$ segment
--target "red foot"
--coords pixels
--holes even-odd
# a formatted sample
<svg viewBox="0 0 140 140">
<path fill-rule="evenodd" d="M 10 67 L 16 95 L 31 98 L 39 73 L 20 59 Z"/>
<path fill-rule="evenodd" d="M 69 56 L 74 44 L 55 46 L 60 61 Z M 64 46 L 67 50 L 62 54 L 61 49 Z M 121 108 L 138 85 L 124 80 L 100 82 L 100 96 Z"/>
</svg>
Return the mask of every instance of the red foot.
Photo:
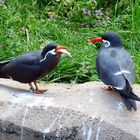
<svg viewBox="0 0 140 140">
<path fill-rule="evenodd" d="M 48 90 L 41 89 L 43 90 L 39 89 L 38 90 L 34 90 L 34 93 L 38 94 L 42 94 Z"/>
<path fill-rule="evenodd" d="M 105 86 L 101 87 L 101 89 L 109 91 L 112 91 L 113 90 L 112 87 L 108 86 Z"/>
</svg>

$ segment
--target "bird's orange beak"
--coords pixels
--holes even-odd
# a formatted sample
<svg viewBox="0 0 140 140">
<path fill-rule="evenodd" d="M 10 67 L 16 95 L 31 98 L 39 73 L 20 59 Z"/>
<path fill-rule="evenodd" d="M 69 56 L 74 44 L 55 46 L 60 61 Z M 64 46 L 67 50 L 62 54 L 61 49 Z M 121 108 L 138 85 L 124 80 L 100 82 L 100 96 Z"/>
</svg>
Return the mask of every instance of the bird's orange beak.
<svg viewBox="0 0 140 140">
<path fill-rule="evenodd" d="M 94 38 L 88 41 L 89 42 L 93 42 L 91 43 L 98 42 L 103 42 L 103 39 L 101 38 Z"/>
<path fill-rule="evenodd" d="M 56 54 L 61 55 L 61 54 L 65 54 L 69 57 L 72 58 L 71 54 L 68 52 L 64 46 L 57 46 L 56 50 Z"/>
<path fill-rule="evenodd" d="M 67 49 L 63 46 L 57 46 L 56 50 Z"/>
</svg>

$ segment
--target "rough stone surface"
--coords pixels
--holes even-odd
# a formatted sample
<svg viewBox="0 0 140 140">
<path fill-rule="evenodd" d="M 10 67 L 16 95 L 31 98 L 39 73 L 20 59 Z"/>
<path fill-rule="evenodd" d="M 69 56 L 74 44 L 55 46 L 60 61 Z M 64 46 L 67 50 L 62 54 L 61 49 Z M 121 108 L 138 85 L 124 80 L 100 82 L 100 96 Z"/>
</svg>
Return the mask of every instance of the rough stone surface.
<svg viewBox="0 0 140 140">
<path fill-rule="evenodd" d="M 102 90 L 101 87 L 104 86 L 101 82 L 90 82 L 82 84 L 51 84 L 45 85 L 41 84 L 40 87 L 48 89 L 46 93 L 38 95 L 30 92 L 27 84 L 23 84 L 10 80 L 0 79 L 0 140 L 136 140 L 140 139 L 140 104 L 138 101 L 137 104 L 138 109 L 137 112 L 129 112 L 124 105 L 119 95 L 115 92 Z M 134 84 L 134 92 L 140 97 L 140 86 Z"/>
<path fill-rule="evenodd" d="M 4 0 L 0 0 L 0 4 L 4 4 Z M 1 44 L 0 47 L 2 46 Z"/>
</svg>

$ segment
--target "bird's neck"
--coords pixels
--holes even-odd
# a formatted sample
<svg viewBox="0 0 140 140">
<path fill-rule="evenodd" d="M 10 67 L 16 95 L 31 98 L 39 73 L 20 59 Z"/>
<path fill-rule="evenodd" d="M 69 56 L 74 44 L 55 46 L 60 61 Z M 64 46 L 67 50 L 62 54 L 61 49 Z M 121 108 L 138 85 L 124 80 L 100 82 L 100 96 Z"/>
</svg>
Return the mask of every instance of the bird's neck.
<svg viewBox="0 0 140 140">
<path fill-rule="evenodd" d="M 41 59 L 43 61 L 40 61 L 40 65 L 41 65 L 43 71 L 47 71 L 46 70 L 50 71 L 54 69 L 57 65 L 59 61 L 60 57 L 60 55 L 52 55 L 54 56 L 49 56 L 45 58 Z"/>
</svg>

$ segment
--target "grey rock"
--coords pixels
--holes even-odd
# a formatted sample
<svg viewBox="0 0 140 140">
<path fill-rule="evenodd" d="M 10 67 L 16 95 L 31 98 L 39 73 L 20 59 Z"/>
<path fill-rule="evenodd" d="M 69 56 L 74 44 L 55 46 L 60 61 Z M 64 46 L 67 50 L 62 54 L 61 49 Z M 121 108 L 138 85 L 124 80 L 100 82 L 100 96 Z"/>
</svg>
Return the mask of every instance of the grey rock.
<svg viewBox="0 0 140 140">
<path fill-rule="evenodd" d="M 39 84 L 43 88 L 48 88 L 47 92 L 43 94 L 35 94 L 30 92 L 28 85 L 19 83 L 11 80 L 0 79 L 0 140 L 140 140 L 140 103 L 137 102 L 137 106 L 138 108 L 137 112 L 131 111 L 133 112 L 128 112 L 120 97 L 116 92 L 103 90 L 100 88 L 104 85 L 99 82 L 90 82 L 82 84 L 47 84 L 49 85 Z M 134 85 L 134 93 L 139 96 L 140 86 L 138 85 Z"/>
<path fill-rule="evenodd" d="M 0 0 L 0 4 L 4 4 L 4 0 Z"/>
</svg>

